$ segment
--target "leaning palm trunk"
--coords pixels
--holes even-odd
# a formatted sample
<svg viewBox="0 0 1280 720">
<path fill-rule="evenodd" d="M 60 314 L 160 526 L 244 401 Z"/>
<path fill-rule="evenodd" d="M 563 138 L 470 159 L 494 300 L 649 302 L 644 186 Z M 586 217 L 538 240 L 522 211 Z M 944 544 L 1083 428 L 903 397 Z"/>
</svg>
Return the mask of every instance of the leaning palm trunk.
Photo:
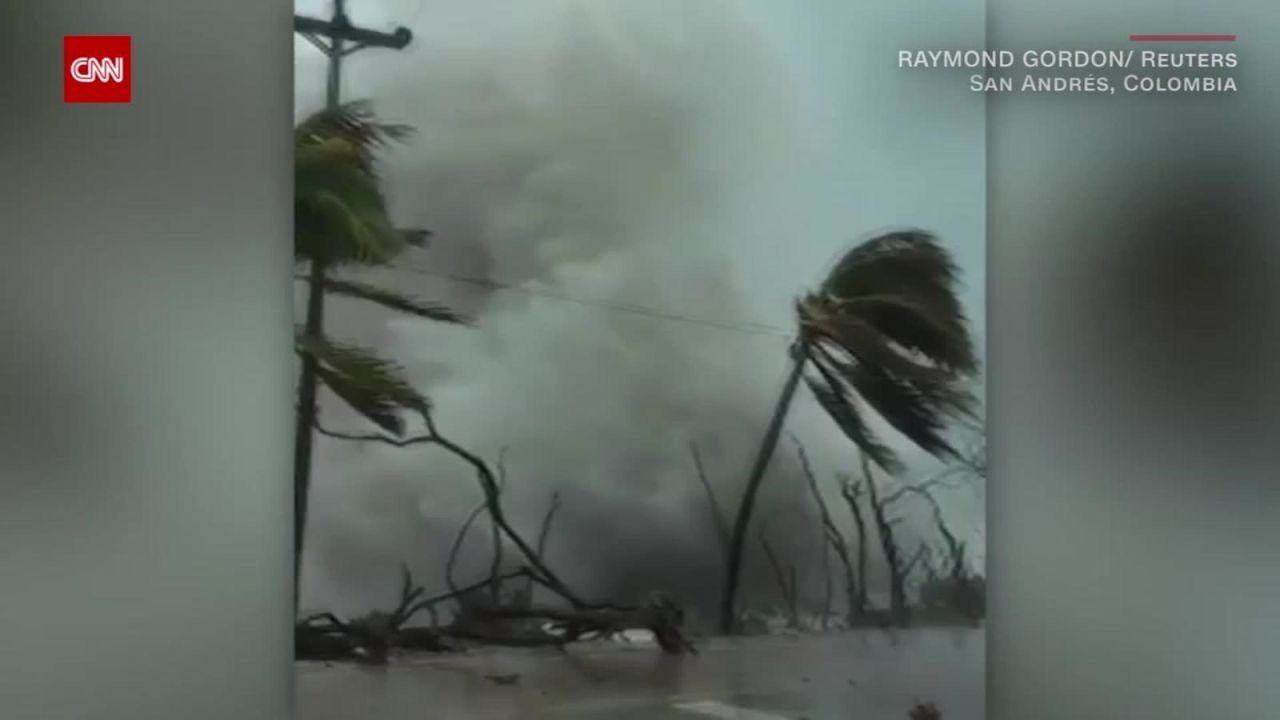
<svg viewBox="0 0 1280 720">
<path fill-rule="evenodd" d="M 722 633 L 729 634 L 736 629 L 736 597 L 739 585 L 747 533 L 758 493 L 769 464 L 776 449 L 781 430 L 803 374 L 803 361 L 798 352 L 794 352 L 788 376 L 774 410 L 743 492 L 730 540 L 724 591 L 722 598 L 720 623 Z"/>
<path fill-rule="evenodd" d="M 877 438 L 864 418 L 864 407 L 870 409 L 916 446 L 935 457 L 956 454 L 945 437 L 949 419 L 967 414 L 974 399 L 962 381 L 976 370 L 977 364 L 962 307 L 955 290 L 959 269 L 932 235 L 917 230 L 880 235 L 854 248 L 842 258 L 819 288 L 797 302 L 798 338 L 792 349 L 792 367 L 744 487 L 730 543 L 720 621 L 722 632 L 733 633 L 745 539 L 757 496 L 800 380 L 804 377 L 816 400 L 865 457 L 890 473 L 901 468 L 896 453 Z M 816 372 L 805 378 L 806 366 Z"/>
</svg>

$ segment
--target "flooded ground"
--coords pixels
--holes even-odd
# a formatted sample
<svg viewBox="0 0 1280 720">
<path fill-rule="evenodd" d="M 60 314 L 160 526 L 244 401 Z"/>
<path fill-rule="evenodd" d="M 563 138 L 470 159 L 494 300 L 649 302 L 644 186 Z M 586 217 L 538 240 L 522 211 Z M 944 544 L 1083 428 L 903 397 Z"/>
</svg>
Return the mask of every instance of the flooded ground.
<svg viewBox="0 0 1280 720">
<path fill-rule="evenodd" d="M 577 646 L 563 653 L 552 650 L 481 649 L 450 656 L 422 656 L 399 659 L 388 667 L 374 668 L 340 664 L 300 663 L 297 667 L 297 720 L 596 720 L 696 720 L 701 717 L 747 720 L 907 720 L 909 708 L 917 701 L 934 701 L 946 720 L 982 720 L 985 716 L 985 643 L 982 629 L 919 629 L 893 634 L 877 631 L 704 640 L 698 656 L 666 657 L 649 644 L 596 643 Z"/>
</svg>

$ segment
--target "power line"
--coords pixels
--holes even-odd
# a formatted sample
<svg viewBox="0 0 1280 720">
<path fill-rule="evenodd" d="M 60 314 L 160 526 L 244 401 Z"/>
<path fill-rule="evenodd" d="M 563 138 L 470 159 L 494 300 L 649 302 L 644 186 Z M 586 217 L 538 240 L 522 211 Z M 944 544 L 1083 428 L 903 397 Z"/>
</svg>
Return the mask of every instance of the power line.
<svg viewBox="0 0 1280 720">
<path fill-rule="evenodd" d="M 603 300 L 577 297 L 561 292 L 533 288 L 492 280 L 411 267 L 399 266 L 392 269 L 495 290 L 517 292 L 538 297 L 611 311 L 638 315 L 660 320 L 683 323 L 755 335 L 791 339 L 792 334 L 785 329 L 761 323 L 736 323 L 688 316 L 639 305 Z"/>
</svg>

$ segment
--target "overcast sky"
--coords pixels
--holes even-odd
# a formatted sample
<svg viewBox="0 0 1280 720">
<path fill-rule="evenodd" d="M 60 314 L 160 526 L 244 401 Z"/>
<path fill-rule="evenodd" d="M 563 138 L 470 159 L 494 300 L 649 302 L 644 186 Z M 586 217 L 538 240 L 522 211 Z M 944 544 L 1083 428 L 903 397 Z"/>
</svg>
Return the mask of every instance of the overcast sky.
<svg viewBox="0 0 1280 720">
<path fill-rule="evenodd" d="M 896 69 L 898 48 L 982 47 L 982 3 L 927 4 L 929 25 L 918 22 L 925 3 L 914 0 L 707 1 L 537 0 L 348 0 L 352 21 L 379 30 L 406 23 L 416 36 L 406 51 L 365 50 L 347 61 L 343 99 L 371 99 L 383 119 L 414 125 L 419 134 L 388 161 L 389 192 L 398 221 L 436 230 L 435 246 L 406 260 L 416 271 L 379 272 L 371 278 L 425 298 L 449 302 L 479 318 L 476 330 L 441 327 L 345 303 L 333 305 L 329 323 L 333 334 L 375 345 L 397 359 L 435 402 L 442 429 L 491 459 L 505 447 L 512 513 L 530 535 L 555 489 L 564 500 L 549 558 L 591 592 L 626 595 L 664 586 L 703 602 L 714 592 L 715 548 L 687 444 L 698 441 L 726 505 L 744 476 L 783 374 L 793 298 L 819 280 L 839 254 L 876 231 L 906 226 L 935 231 L 953 251 L 965 272 L 965 298 L 979 344 L 984 336 L 984 105 L 957 77 Z M 465 467 L 438 453 L 319 443 L 303 603 L 351 612 L 387 602 L 403 559 L 434 586 L 446 548 L 479 493 Z M 816 555 L 789 440 L 780 449 L 768 495 L 777 545 L 798 559 Z M 852 447 L 803 392 L 787 425 L 809 448 L 823 481 L 857 466 Z M 296 42 L 296 113 L 300 118 L 323 103 L 324 59 L 301 37 Z M 980 488 L 945 495 L 954 529 L 980 542 L 983 494 Z M 359 421 L 332 403 L 324 406 L 326 425 L 362 429 Z M 325 13 L 328 0 L 299 0 L 299 13 Z M 485 553 L 480 532 L 465 557 L 474 565 Z M 907 479 L 933 469 L 920 460 Z M 496 290 L 466 279 L 511 286 Z"/>
</svg>

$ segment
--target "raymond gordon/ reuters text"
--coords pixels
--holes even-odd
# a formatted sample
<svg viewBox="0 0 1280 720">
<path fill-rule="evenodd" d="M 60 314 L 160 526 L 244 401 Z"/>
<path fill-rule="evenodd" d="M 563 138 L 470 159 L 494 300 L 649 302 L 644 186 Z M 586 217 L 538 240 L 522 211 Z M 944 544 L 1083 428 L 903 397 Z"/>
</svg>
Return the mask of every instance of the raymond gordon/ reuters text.
<svg viewBox="0 0 1280 720">
<path fill-rule="evenodd" d="M 1237 54 L 1233 52 L 1181 52 L 1118 50 L 1030 50 L 1019 53 L 1007 50 L 898 50 L 898 66 L 909 68 L 1008 68 L 1018 66 L 1029 68 L 1150 68 L 1189 69 L 1234 68 L 1239 64 Z"/>
</svg>

